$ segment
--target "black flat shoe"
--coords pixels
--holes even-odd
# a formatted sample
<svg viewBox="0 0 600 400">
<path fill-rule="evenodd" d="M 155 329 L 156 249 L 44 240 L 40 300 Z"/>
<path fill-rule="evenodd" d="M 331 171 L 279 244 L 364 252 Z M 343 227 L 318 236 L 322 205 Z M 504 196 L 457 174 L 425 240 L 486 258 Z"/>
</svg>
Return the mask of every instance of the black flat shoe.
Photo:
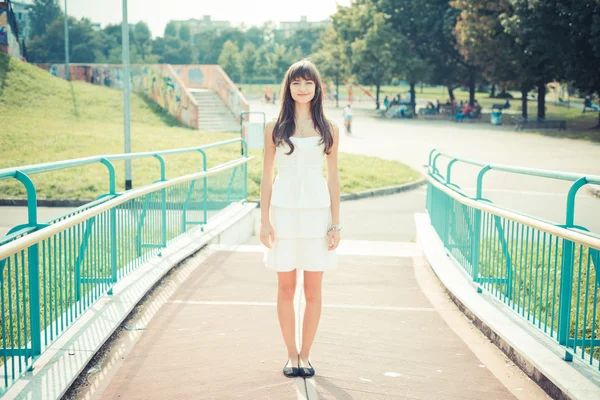
<svg viewBox="0 0 600 400">
<path fill-rule="evenodd" d="M 291 358 L 285 365 L 283 369 L 283 374 L 287 377 L 299 377 L 300 375 L 300 369 L 296 367 L 291 367 L 287 365 L 290 364 Z"/>
<path fill-rule="evenodd" d="M 315 375 L 315 371 L 310 361 L 308 361 L 309 367 L 299 367 L 301 377 L 311 377 Z"/>
</svg>

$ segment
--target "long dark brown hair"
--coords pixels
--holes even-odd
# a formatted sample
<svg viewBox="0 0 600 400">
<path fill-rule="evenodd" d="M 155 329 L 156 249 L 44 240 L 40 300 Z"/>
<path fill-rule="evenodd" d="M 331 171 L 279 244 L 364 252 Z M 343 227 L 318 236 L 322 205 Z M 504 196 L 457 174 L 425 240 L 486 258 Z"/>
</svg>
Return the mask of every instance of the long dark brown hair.
<svg viewBox="0 0 600 400">
<path fill-rule="evenodd" d="M 290 66 L 283 79 L 281 87 L 281 108 L 273 132 L 273 141 L 276 146 L 283 145 L 283 141 L 290 147 L 290 151 L 285 154 L 289 155 L 294 152 L 295 147 L 290 139 L 296 129 L 295 114 L 295 102 L 292 97 L 290 88 L 291 84 L 295 79 L 302 78 L 306 80 L 312 80 L 315 84 L 315 93 L 311 103 L 311 114 L 315 129 L 321 137 L 320 144 L 325 144 L 324 152 L 328 155 L 333 144 L 332 127 L 329 121 L 325 118 L 323 110 L 323 100 L 322 85 L 320 75 L 315 65 L 307 59 L 303 59 Z"/>
</svg>

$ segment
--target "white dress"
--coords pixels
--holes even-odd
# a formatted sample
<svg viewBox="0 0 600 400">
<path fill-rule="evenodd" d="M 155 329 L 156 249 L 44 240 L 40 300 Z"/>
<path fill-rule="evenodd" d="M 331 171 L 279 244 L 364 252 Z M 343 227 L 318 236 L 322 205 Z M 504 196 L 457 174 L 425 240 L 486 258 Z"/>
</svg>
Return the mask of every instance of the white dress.
<svg viewBox="0 0 600 400">
<path fill-rule="evenodd" d="M 287 144 L 276 147 L 276 159 L 278 167 L 278 173 L 273 183 L 270 214 L 275 236 L 275 241 L 271 248 L 266 250 L 264 259 L 266 267 L 281 272 L 291 271 L 297 268 L 308 271 L 323 271 L 336 268 L 337 258 L 335 250 L 328 251 L 327 229 L 331 226 L 331 202 L 327 183 L 323 176 L 324 155 L 324 144 L 320 144 L 321 136 L 301 138 L 290 137 L 295 147 L 294 152 L 288 156 L 289 148 Z"/>
</svg>

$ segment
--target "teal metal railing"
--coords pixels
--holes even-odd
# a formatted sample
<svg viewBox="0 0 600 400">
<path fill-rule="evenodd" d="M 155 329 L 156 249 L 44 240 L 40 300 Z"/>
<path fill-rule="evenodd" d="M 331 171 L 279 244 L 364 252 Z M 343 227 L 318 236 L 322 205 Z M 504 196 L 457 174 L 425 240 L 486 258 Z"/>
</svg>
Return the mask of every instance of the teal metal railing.
<svg viewBox="0 0 600 400">
<path fill-rule="evenodd" d="M 488 291 L 565 348 L 565 360 L 571 361 L 575 355 L 600 372 L 600 348 L 599 298 L 600 276 L 600 237 L 574 224 L 575 198 L 578 190 L 586 184 L 600 184 L 600 176 L 585 175 L 493 164 L 459 158 L 433 150 L 430 154 L 428 166 L 427 208 L 431 222 L 447 251 L 481 289 Z M 489 200 L 482 197 L 484 175 L 491 170 L 502 171 L 507 173 L 555 179 L 573 182 L 568 192 L 565 213 L 565 224 L 558 225 L 496 206 Z M 477 176 L 475 196 L 468 196 L 452 179 L 452 168 L 457 162 L 480 168 Z M 444 157 L 446 163 L 445 168 L 439 167 L 438 161 Z"/>
<path fill-rule="evenodd" d="M 217 213 L 233 203 L 245 200 L 247 195 L 247 163 L 249 159 L 245 141 L 236 139 L 199 147 L 155 152 L 102 156 L 0 170 L 0 179 L 15 178 L 26 186 L 28 197 L 28 223 L 14 227 L 0 242 L 0 308 L 2 312 L 0 324 L 0 396 L 25 371 L 32 368 L 37 357 L 57 339 L 62 333 L 103 295 L 110 294 L 114 284 L 177 239 L 194 229 L 201 229 Z M 109 193 L 92 202 L 43 223 L 38 223 L 36 202 L 37 193 L 29 175 L 98 162 L 103 164 L 108 168 Z M 116 193 L 113 161 L 142 157 L 156 157 L 161 164 L 161 177 L 155 183 L 122 193 Z M 198 152 L 204 154 L 203 171 L 166 180 L 164 155 Z M 245 151 L 242 157 L 209 169 L 204 149 L 241 142 Z"/>
</svg>

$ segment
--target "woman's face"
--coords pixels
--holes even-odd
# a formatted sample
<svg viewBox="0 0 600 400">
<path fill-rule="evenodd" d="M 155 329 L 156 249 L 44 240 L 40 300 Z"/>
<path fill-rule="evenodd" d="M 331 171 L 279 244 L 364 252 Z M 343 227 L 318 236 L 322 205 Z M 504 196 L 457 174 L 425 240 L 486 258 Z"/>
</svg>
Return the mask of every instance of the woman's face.
<svg viewBox="0 0 600 400">
<path fill-rule="evenodd" d="M 311 102 L 315 95 L 316 85 L 314 81 L 310 80 L 306 80 L 303 78 L 297 78 L 291 82 L 290 86 L 290 90 L 293 100 L 299 103 L 307 103 Z"/>
</svg>

